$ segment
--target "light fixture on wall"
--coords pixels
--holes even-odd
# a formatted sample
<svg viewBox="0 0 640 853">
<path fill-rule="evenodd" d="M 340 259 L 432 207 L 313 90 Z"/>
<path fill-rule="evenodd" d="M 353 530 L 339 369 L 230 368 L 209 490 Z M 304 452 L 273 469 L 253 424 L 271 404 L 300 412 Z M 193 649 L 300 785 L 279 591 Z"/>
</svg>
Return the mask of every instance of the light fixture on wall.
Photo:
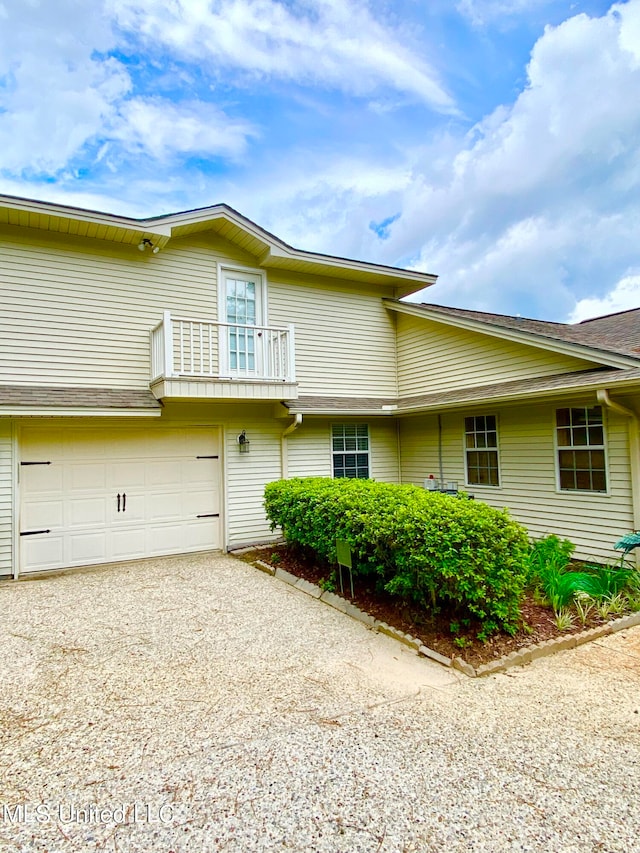
<svg viewBox="0 0 640 853">
<path fill-rule="evenodd" d="M 138 245 L 139 251 L 144 252 L 148 247 L 155 255 L 160 251 L 160 247 L 156 245 L 148 238 L 143 238 Z"/>
<path fill-rule="evenodd" d="M 250 451 L 250 440 L 247 438 L 245 430 L 241 430 L 243 431 L 238 435 L 237 439 L 239 447 L 239 452 L 247 455 Z"/>
</svg>

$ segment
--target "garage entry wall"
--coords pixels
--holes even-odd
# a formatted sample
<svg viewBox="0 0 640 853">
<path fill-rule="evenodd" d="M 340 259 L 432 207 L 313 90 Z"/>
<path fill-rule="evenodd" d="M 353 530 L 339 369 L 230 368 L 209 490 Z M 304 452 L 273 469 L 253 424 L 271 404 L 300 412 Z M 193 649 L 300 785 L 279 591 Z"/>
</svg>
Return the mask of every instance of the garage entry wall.
<svg viewBox="0 0 640 853">
<path fill-rule="evenodd" d="M 0 576 L 9 576 L 12 571 L 12 535 L 13 531 L 12 520 L 13 465 L 12 434 L 12 425 L 8 419 L 0 419 Z"/>
</svg>

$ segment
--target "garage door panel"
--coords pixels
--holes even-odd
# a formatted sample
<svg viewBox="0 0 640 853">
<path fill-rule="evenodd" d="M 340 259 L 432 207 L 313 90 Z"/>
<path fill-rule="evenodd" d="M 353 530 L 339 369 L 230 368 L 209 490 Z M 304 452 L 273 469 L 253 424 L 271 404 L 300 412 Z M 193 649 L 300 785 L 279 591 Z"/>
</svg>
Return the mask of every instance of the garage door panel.
<svg viewBox="0 0 640 853">
<path fill-rule="evenodd" d="M 61 567 L 66 564 L 64 551 L 65 537 L 61 534 L 41 534 L 21 538 L 22 556 L 23 562 L 29 566 L 31 571 L 47 570 Z"/>
<path fill-rule="evenodd" d="M 103 555 L 105 554 L 107 534 L 105 530 L 95 531 L 96 530 L 83 533 L 75 531 L 68 536 L 68 557 L 69 565 L 83 565 L 100 562 L 104 559 Z"/>
<path fill-rule="evenodd" d="M 68 491 L 75 492 L 94 492 L 98 490 L 103 490 L 107 488 L 107 470 L 105 462 L 83 462 L 79 463 L 73 463 L 67 466 L 67 475 L 65 479 L 65 487 Z M 58 468 L 63 467 L 58 464 Z"/>
<path fill-rule="evenodd" d="M 191 485 L 199 483 L 209 483 L 216 482 L 217 473 L 219 469 L 219 464 L 218 460 L 210 459 L 193 459 L 185 462 L 182 469 L 182 480 L 185 485 Z"/>
<path fill-rule="evenodd" d="M 200 519 L 186 525 L 186 537 L 190 546 L 184 550 L 202 550 L 206 548 L 206 542 L 215 539 L 219 538 L 219 531 L 220 525 L 218 519 Z"/>
<path fill-rule="evenodd" d="M 182 495 L 180 491 L 171 491 L 173 492 L 156 493 L 147 496 L 146 505 L 146 519 L 150 522 L 156 522 L 160 520 L 179 519 L 186 515 L 186 509 L 183 504 L 182 499 Z"/>
<path fill-rule="evenodd" d="M 100 495 L 100 497 L 76 499 L 70 499 L 64 505 L 66 509 L 64 526 L 69 529 L 74 529 L 90 527 L 104 526 L 108 524 L 112 514 L 109 509 L 106 499 Z"/>
<path fill-rule="evenodd" d="M 130 528 L 120 528 L 112 531 L 111 538 L 111 560 L 117 560 L 139 558 L 146 556 L 145 528 L 132 527 Z"/>
<path fill-rule="evenodd" d="M 147 485 L 152 486 L 174 486 L 182 482 L 182 469 L 189 463 L 182 459 L 172 459 L 164 461 L 160 460 L 155 464 L 148 465 L 147 476 Z"/>
<path fill-rule="evenodd" d="M 64 516 L 64 506 L 57 497 L 47 500 L 47 498 L 28 504 L 25 508 L 22 514 L 21 532 L 26 532 L 38 529 L 51 529 L 55 528 L 59 530 L 63 529 L 65 525 Z"/>
<path fill-rule="evenodd" d="M 215 428 L 180 428 L 118 427 L 111 430 L 87 428 L 52 431 L 35 426 L 23 427 L 21 439 L 21 460 L 52 461 L 51 465 L 21 466 L 21 530 L 50 529 L 52 534 L 39 541 L 26 542 L 32 537 L 22 537 L 22 571 L 33 571 L 221 547 L 219 519 L 196 519 L 199 514 L 219 513 L 220 499 L 220 464 L 218 459 L 195 460 L 197 455 L 217 456 L 218 434 Z"/>
<path fill-rule="evenodd" d="M 21 465 L 19 471 L 19 479 L 21 487 L 31 493 L 39 493 L 44 492 L 59 493 L 63 487 L 64 468 L 59 464 L 52 463 L 51 465 Z"/>
</svg>

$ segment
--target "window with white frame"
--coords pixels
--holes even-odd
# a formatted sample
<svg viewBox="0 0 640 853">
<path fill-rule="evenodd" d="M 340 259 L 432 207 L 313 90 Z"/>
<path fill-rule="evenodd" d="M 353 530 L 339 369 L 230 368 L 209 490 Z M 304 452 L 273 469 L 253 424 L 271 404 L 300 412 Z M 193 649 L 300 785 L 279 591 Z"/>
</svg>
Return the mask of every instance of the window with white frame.
<svg viewBox="0 0 640 853">
<path fill-rule="evenodd" d="M 358 478 L 365 479 L 370 477 L 370 449 L 368 424 L 332 424 L 332 468 L 334 478 Z"/>
<path fill-rule="evenodd" d="M 602 406 L 585 407 L 563 408 L 556 410 L 556 429 L 559 489 L 564 490 L 577 491 L 606 492 L 607 488 L 604 428 Z"/>
<path fill-rule="evenodd" d="M 499 486 L 498 442 L 497 433 L 497 419 L 495 415 L 465 417 L 465 454 L 467 483 L 471 485 L 490 486 Z"/>
</svg>

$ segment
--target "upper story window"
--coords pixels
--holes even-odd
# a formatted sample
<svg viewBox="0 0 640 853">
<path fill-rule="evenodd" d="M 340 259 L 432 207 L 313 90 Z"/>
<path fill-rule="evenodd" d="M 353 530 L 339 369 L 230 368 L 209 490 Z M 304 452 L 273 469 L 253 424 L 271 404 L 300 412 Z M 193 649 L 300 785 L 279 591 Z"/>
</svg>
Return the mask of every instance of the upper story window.
<svg viewBox="0 0 640 853">
<path fill-rule="evenodd" d="M 370 461 L 369 454 L 370 446 L 368 424 L 332 424 L 332 465 L 334 478 L 370 478 Z"/>
<path fill-rule="evenodd" d="M 471 485 L 490 486 L 499 486 L 498 442 L 497 435 L 497 419 L 495 415 L 465 417 L 465 455 L 467 483 Z"/>
<path fill-rule="evenodd" d="M 556 410 L 556 429 L 559 489 L 564 490 L 606 492 L 607 486 L 603 412 L 601 406 L 564 408 Z"/>
</svg>

